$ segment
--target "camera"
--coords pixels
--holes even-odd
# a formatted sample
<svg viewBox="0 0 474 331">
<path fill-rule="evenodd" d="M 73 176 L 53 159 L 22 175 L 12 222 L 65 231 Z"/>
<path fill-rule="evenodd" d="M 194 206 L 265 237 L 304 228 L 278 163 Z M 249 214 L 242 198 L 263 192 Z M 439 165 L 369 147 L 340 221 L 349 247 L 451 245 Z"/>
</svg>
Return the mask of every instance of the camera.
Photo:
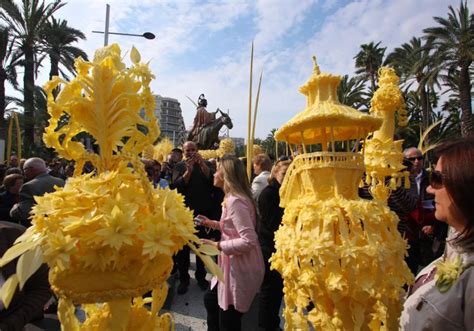
<svg viewBox="0 0 474 331">
<path fill-rule="evenodd" d="M 198 226 L 202 225 L 202 221 L 203 221 L 199 216 L 195 216 L 193 220 L 195 225 Z"/>
</svg>

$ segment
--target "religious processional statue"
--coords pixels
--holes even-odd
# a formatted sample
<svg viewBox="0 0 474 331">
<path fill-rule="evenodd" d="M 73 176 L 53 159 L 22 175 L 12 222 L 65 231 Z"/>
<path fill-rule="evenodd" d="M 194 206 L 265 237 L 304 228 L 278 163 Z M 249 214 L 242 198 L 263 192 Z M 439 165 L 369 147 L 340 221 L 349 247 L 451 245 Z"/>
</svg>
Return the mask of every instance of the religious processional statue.
<svg viewBox="0 0 474 331">
<path fill-rule="evenodd" d="M 219 144 L 219 130 L 225 125 L 232 130 L 233 124 L 228 114 L 223 112 L 218 108 L 214 113 L 210 113 L 206 110 L 207 104 L 204 94 L 201 94 L 198 99 L 198 105 L 196 114 L 194 119 L 193 126 L 188 135 L 187 140 L 195 142 L 200 150 L 217 149 Z M 219 112 L 222 116 L 216 119 L 216 115 Z"/>
</svg>

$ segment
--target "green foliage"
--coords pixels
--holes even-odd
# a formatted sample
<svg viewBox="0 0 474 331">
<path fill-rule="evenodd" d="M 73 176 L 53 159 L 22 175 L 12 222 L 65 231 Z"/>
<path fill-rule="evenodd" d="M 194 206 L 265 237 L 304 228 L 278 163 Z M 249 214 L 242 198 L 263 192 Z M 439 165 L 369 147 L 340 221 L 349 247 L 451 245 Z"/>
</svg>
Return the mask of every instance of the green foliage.
<svg viewBox="0 0 474 331">
<path fill-rule="evenodd" d="M 72 46 L 75 43 L 82 39 L 82 40 L 86 39 L 84 34 L 80 31 L 69 26 L 68 25 L 66 20 L 56 20 L 53 16 L 48 22 L 46 22 L 41 32 L 41 51 L 49 56 L 51 64 L 50 79 L 54 76 L 59 76 L 59 74 L 68 79 L 66 72 L 59 67 L 60 63 L 69 72 L 75 74 L 74 62 L 77 57 L 81 57 L 86 60 L 88 59 L 86 53 L 79 48 Z"/>
<path fill-rule="evenodd" d="M 370 100 L 366 91 L 365 85 L 365 81 L 359 77 L 353 77 L 349 78 L 346 74 L 342 79 L 338 86 L 337 91 L 338 98 L 341 103 L 362 111 L 368 111 L 370 104 Z"/>
<path fill-rule="evenodd" d="M 25 132 L 23 138 L 25 156 L 31 156 L 31 149 L 34 144 L 35 130 L 35 111 L 34 107 L 35 101 L 35 78 L 38 69 L 41 56 L 40 45 L 41 37 L 41 32 L 49 18 L 59 9 L 65 4 L 58 0 L 53 1 L 46 4 L 45 1 L 31 0 L 22 0 L 20 7 L 14 0 L 0 0 L 0 19 L 10 28 L 15 39 L 15 58 L 21 59 L 24 66 L 23 88 L 24 100 L 24 118 Z"/>
<path fill-rule="evenodd" d="M 474 58 L 474 15 L 470 13 L 466 1 L 461 1 L 459 8 L 456 10 L 450 5 L 447 18 L 443 17 L 434 17 L 437 26 L 424 29 L 425 37 L 428 41 L 432 43 L 434 49 L 439 53 L 444 71 L 447 73 L 448 81 L 453 79 L 457 82 L 453 87 L 458 90 L 461 110 L 461 131 L 463 136 L 474 135 L 474 119 L 472 113 L 471 68 Z"/>
<path fill-rule="evenodd" d="M 361 75 L 362 78 L 370 81 L 370 88 L 373 92 L 377 89 L 378 73 L 379 68 L 382 66 L 384 56 L 386 48 L 384 47 L 380 47 L 381 42 L 376 43 L 375 45 L 373 41 L 368 44 L 361 44 L 359 53 L 354 57 L 355 60 L 356 74 Z"/>
</svg>

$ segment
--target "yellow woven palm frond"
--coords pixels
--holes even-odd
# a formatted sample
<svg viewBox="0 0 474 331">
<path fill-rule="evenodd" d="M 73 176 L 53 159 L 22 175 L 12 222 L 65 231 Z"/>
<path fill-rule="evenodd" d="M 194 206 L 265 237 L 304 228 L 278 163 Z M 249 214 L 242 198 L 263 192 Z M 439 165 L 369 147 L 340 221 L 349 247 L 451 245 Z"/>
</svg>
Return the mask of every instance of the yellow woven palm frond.
<svg viewBox="0 0 474 331">
<path fill-rule="evenodd" d="M 166 137 L 153 147 L 153 159 L 154 159 L 160 162 L 165 162 L 167 159 L 167 157 L 171 152 L 174 147 L 173 143 Z"/>
<path fill-rule="evenodd" d="M 150 144 L 145 147 L 142 153 L 142 159 L 150 160 L 153 159 L 154 153 L 154 146 Z"/>
<path fill-rule="evenodd" d="M 419 143 L 418 148 L 422 153 L 423 155 L 430 151 L 431 150 L 437 147 L 439 144 L 436 143 L 425 146 L 425 142 L 429 134 L 432 130 L 443 122 L 443 120 L 440 120 L 430 125 L 421 135 Z"/>
<path fill-rule="evenodd" d="M 45 89 L 48 95 L 48 111 L 51 117 L 44 134 L 44 140 L 47 146 L 55 148 L 60 156 L 78 161 L 88 160 L 94 163 L 99 172 L 114 169 L 117 165 L 118 155 L 138 156 L 146 146 L 153 143 L 159 134 L 159 128 L 153 112 L 155 104 L 149 85 L 153 77 L 147 65 L 140 62 L 140 55 L 134 47 L 131 52 L 132 65 L 127 65 L 122 61 L 120 48 L 116 43 L 96 51 L 93 62 L 87 62 L 80 58 L 76 59 L 75 66 L 78 74 L 70 83 L 57 78 L 46 84 Z M 83 144 L 75 140 L 77 135 L 82 132 L 86 132 L 93 136 L 100 152 L 97 156 L 87 152 Z M 60 83 L 63 89 L 55 101 L 52 92 Z"/>
</svg>

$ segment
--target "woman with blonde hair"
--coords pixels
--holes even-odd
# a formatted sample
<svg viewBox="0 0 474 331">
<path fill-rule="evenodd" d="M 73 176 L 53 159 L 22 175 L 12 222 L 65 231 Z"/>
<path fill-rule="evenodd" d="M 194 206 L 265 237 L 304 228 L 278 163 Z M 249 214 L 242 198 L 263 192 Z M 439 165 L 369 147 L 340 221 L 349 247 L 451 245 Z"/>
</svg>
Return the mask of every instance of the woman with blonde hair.
<svg viewBox="0 0 474 331">
<path fill-rule="evenodd" d="M 201 225 L 221 231 L 221 240 L 218 242 L 202 239 L 203 243 L 213 245 L 221 252 L 218 258 L 218 263 L 224 274 L 224 282 L 220 282 L 214 277 L 211 284 L 211 290 L 206 293 L 204 300 L 207 312 L 208 330 L 241 330 L 241 316 L 250 309 L 251 304 L 260 288 L 264 274 L 264 264 L 256 230 L 256 211 L 249 185 L 249 181 L 243 163 L 234 156 L 226 156 L 221 159 L 214 177 L 214 186 L 221 188 L 225 194 L 220 222 L 211 220 L 204 216 L 198 215 Z"/>
<path fill-rule="evenodd" d="M 275 270 L 270 270 L 270 266 L 269 259 L 275 251 L 274 242 L 274 233 L 279 227 L 281 223 L 284 211 L 280 206 L 280 198 L 279 191 L 287 170 L 291 163 L 290 159 L 278 160 L 273 167 L 270 176 L 268 180 L 269 184 L 263 190 L 260 195 L 258 202 L 258 211 L 260 216 L 259 239 L 261 246 L 265 264 L 265 273 L 264 280 L 262 284 L 259 299 L 259 326 L 261 329 L 271 331 L 279 329 L 280 322 L 279 313 L 281 303 L 283 296 L 283 281 L 281 275 Z"/>
</svg>

